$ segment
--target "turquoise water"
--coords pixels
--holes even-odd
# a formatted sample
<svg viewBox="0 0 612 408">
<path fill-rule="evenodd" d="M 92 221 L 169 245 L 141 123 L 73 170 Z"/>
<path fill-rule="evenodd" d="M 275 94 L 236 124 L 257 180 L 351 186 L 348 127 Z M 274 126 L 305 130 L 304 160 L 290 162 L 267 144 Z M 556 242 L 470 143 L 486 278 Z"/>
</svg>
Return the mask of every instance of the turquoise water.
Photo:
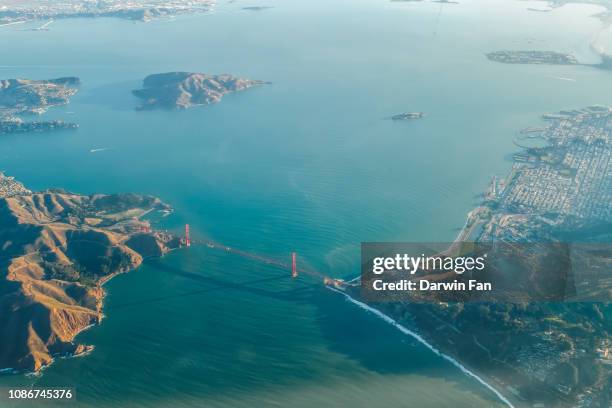
<svg viewBox="0 0 612 408">
<path fill-rule="evenodd" d="M 81 91 L 67 107 L 53 109 L 47 116 L 80 122 L 79 131 L 7 137 L 0 139 L 0 166 L 35 190 L 57 185 L 79 193 L 130 191 L 157 195 L 177 209 L 163 226 L 175 230 L 188 221 L 195 236 L 208 237 L 241 249 L 286 259 L 291 251 L 299 252 L 300 262 L 334 276 L 352 276 L 358 272 L 360 241 L 444 241 L 452 240 L 492 176 L 507 172 L 513 139 L 521 128 L 537 125 L 541 113 L 596 104 L 610 104 L 611 73 L 587 67 L 510 66 L 488 62 L 482 54 L 491 50 L 536 48 L 572 52 L 587 62 L 594 59 L 588 47 L 595 37 L 602 41 L 599 21 L 589 17 L 597 8 L 571 6 L 548 13 L 527 13 L 525 3 L 510 1 L 466 1 L 459 5 L 396 3 L 369 0 L 300 2 L 270 0 L 274 8 L 260 12 L 240 11 L 248 2 L 221 3 L 214 13 L 142 24 L 113 19 L 57 21 L 49 32 L 22 31 L 16 26 L 0 28 L 3 48 L 0 77 L 46 78 L 75 74 L 83 80 Z M 308 279 L 290 281 L 285 271 L 208 249 L 191 247 L 109 282 L 104 323 L 80 335 L 78 341 L 97 346 L 90 356 L 58 361 L 39 378 L 1 377 L 0 385 L 75 386 L 80 406 L 107 407 L 169 406 L 337 406 L 489 407 L 498 404 L 494 395 L 413 340 Z M 179 112 L 136 112 L 131 92 L 147 74 L 172 70 L 227 73 L 273 82 L 269 85 L 226 96 L 220 104 Z M 383 118 L 404 111 L 425 111 L 427 118 L 400 124 Z"/>
</svg>

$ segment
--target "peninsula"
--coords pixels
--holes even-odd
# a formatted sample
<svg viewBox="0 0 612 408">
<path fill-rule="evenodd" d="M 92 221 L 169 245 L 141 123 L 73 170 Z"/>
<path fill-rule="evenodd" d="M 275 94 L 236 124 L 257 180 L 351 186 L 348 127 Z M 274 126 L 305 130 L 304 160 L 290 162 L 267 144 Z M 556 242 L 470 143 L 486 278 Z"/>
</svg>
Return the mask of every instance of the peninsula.
<svg viewBox="0 0 612 408">
<path fill-rule="evenodd" d="M 610 236 L 612 221 L 612 108 L 599 106 L 543 115 L 544 125 L 526 129 L 521 135 L 537 136 L 548 143 L 544 147 L 522 147 L 514 156 L 514 165 L 507 177 L 493 179 L 481 205 L 471 211 L 456 243 L 467 242 L 515 249 L 510 258 L 520 267 L 512 270 L 512 282 L 527 282 L 530 289 L 535 291 L 560 286 L 566 295 L 555 303 L 524 300 L 513 302 L 420 302 L 416 299 L 372 305 L 420 335 L 439 350 L 474 371 L 518 407 L 604 407 L 612 400 L 612 343 L 609 318 L 612 283 L 609 276 L 611 255 Z M 554 276 L 539 274 L 542 265 L 553 265 Z M 354 298 L 360 298 L 360 291 L 348 285 L 345 290 Z M 489 260 L 496 260 L 497 253 L 489 253 Z"/>
<path fill-rule="evenodd" d="M 40 132 L 57 130 L 68 129 L 74 129 L 78 128 L 78 124 L 56 120 L 50 121 L 24 121 L 17 117 L 8 117 L 0 119 L 0 134 L 5 133 L 17 133 Z"/>
<path fill-rule="evenodd" d="M 20 116 L 36 114 L 42 116 L 50 107 L 64 105 L 68 103 L 71 97 L 77 93 L 80 82 L 79 78 L 73 77 L 64 77 L 55 79 L 45 80 L 14 79 L 0 80 L 0 134 L 67 129 L 74 129 L 79 126 L 74 123 L 69 123 L 58 120 L 48 121 L 24 121 Z"/>
<path fill-rule="evenodd" d="M 64 105 L 68 103 L 70 98 L 77 93 L 80 82 L 79 78 L 75 77 L 64 77 L 55 79 L 45 80 L 14 79 L 0 80 L 0 112 L 15 114 L 41 114 L 46 112 L 50 107 L 55 106 Z"/>
<path fill-rule="evenodd" d="M 161 108 L 166 109 L 186 109 L 194 106 L 205 105 L 219 102 L 225 94 L 244 90 L 267 82 L 240 78 L 225 74 L 221 75 L 210 75 L 201 73 L 179 72 L 170 72 L 147 76 L 144 80 L 142 89 L 134 90 L 133 94 L 144 102 L 137 109 L 141 110 Z"/>
<path fill-rule="evenodd" d="M 0 248 L 0 371 L 37 371 L 52 363 L 55 357 L 78 355 L 92 350 L 92 346 L 77 344 L 73 341 L 76 335 L 90 326 L 99 323 L 103 317 L 102 309 L 105 293 L 102 284 L 114 276 L 138 267 L 146 258 L 160 256 L 181 245 L 180 240 L 170 234 L 151 230 L 149 222 L 141 218 L 153 211 L 168 211 L 169 207 L 155 197 L 130 194 L 102 195 L 81 195 L 58 190 L 32 192 L 12 178 L 0 174 L 0 240 L 3 244 Z"/>
</svg>

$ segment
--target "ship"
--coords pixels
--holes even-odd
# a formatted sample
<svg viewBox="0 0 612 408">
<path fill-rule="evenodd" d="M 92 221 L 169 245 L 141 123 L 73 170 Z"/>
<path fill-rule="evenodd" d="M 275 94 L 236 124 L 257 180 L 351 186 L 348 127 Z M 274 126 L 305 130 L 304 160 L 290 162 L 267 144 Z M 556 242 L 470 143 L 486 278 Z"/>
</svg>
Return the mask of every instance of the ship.
<svg viewBox="0 0 612 408">
<path fill-rule="evenodd" d="M 406 112 L 398 114 L 391 116 L 392 121 L 393 120 L 401 120 L 418 119 L 422 118 L 426 115 L 422 112 Z"/>
</svg>

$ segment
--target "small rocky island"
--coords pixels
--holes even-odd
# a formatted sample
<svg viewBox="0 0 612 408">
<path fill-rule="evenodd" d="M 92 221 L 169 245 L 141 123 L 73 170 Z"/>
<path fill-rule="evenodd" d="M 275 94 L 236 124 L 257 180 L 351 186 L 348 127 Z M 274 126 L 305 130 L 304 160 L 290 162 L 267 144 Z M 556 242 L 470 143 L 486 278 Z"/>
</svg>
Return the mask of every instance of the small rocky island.
<svg viewBox="0 0 612 408">
<path fill-rule="evenodd" d="M 19 116 L 36 114 L 40 115 L 45 113 L 50 107 L 64 105 L 68 103 L 71 97 L 77 93 L 80 82 L 79 78 L 73 77 L 65 77 L 56 79 L 44 80 L 14 79 L 0 80 L 0 133 L 20 133 L 36 131 L 44 131 L 64 129 L 73 129 L 79 126 L 74 123 L 69 123 L 58 120 L 48 121 L 25 121 Z"/>
<path fill-rule="evenodd" d="M 103 319 L 102 307 L 105 293 L 102 285 L 115 275 L 129 271 L 139 266 L 146 258 L 160 256 L 181 245 L 180 239 L 167 233 L 151 230 L 150 225 L 143 217 L 153 211 L 168 211 L 169 207 L 155 197 L 132 194 L 102 195 L 81 195 L 58 190 L 51 190 L 33 193 L 17 181 L 0 173 L 0 294 L 0 372 L 38 371 L 53 362 L 54 357 L 79 355 L 90 351 L 93 347 L 74 343 L 77 334 Z"/>
<path fill-rule="evenodd" d="M 219 102 L 225 94 L 242 90 L 267 83 L 263 81 L 240 78 L 225 74 L 221 75 L 210 75 L 201 73 L 179 72 L 170 72 L 147 76 L 144 80 L 142 89 L 134 90 L 133 94 L 144 102 L 136 109 L 143 110 L 160 108 L 165 109 L 186 109 L 194 106 L 205 105 Z"/>
<path fill-rule="evenodd" d="M 242 7 L 242 10 L 251 11 L 262 11 L 266 10 L 271 9 L 274 7 L 272 6 L 245 6 L 247 7 Z"/>
</svg>

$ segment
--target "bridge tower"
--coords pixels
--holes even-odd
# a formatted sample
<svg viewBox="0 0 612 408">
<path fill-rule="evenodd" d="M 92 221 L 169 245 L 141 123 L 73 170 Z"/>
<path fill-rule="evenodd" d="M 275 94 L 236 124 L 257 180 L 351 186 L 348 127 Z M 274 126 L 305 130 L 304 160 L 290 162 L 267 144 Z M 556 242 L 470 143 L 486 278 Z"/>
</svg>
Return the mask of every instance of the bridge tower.
<svg viewBox="0 0 612 408">
<path fill-rule="evenodd" d="M 191 243 L 190 236 L 190 229 L 189 224 L 185 224 L 185 246 L 190 247 Z"/>
<path fill-rule="evenodd" d="M 296 252 L 292 252 L 292 275 L 291 273 L 292 278 L 297 278 L 298 276 L 297 265 L 296 256 Z"/>
</svg>

